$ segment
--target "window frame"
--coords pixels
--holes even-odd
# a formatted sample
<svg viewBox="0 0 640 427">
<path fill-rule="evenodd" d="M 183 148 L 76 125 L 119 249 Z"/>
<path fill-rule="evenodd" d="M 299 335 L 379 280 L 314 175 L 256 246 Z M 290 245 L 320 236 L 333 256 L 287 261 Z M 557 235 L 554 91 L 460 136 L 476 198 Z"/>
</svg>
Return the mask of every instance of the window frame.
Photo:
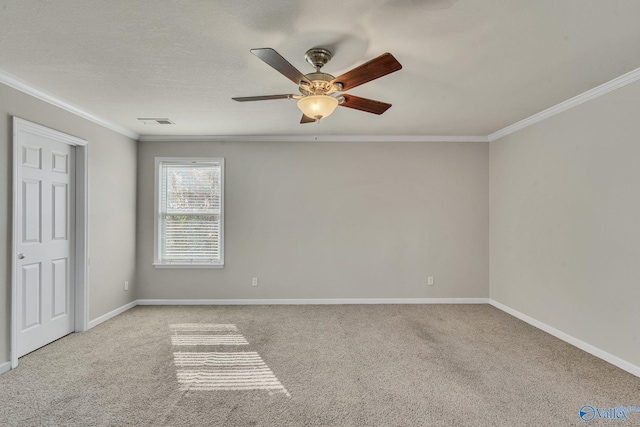
<svg viewBox="0 0 640 427">
<path fill-rule="evenodd" d="M 224 198 L 225 176 L 225 158 L 195 157 L 156 157 L 155 162 L 154 185 L 154 256 L 153 266 L 157 268 L 224 268 L 224 219 L 225 203 Z M 220 259 L 212 262 L 190 263 L 179 261 L 173 262 L 160 259 L 161 249 L 162 222 L 161 218 L 162 214 L 161 203 L 162 198 L 160 192 L 162 189 L 161 181 L 162 171 L 162 166 L 165 164 L 189 165 L 194 163 L 199 164 L 219 164 L 220 168 L 220 194 L 219 235 Z"/>
</svg>

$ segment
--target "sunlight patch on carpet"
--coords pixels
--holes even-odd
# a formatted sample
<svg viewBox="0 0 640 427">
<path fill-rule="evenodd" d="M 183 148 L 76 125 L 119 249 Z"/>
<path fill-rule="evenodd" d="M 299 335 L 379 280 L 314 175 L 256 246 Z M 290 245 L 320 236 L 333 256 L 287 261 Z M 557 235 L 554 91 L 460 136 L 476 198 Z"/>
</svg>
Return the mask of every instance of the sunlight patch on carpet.
<svg viewBox="0 0 640 427">
<path fill-rule="evenodd" d="M 172 345 L 181 346 L 206 345 L 248 345 L 248 343 L 242 335 L 175 335 L 171 337 Z"/>
<path fill-rule="evenodd" d="M 170 327 L 173 331 L 191 331 L 189 332 L 198 331 L 230 331 L 235 332 L 238 330 L 236 325 L 232 324 L 195 324 L 191 323 L 189 324 L 171 324 Z"/>
<path fill-rule="evenodd" d="M 221 353 L 211 352 L 174 352 L 174 359 L 176 367 L 205 366 L 242 366 L 246 365 L 253 366 L 263 362 L 261 358 L 257 352 L 225 352 Z"/>
<path fill-rule="evenodd" d="M 290 397 L 290 395 L 258 353 L 254 351 L 226 352 L 212 351 L 196 351 L 194 352 L 174 352 L 174 363 L 177 369 L 176 375 L 181 390 L 198 391 L 264 390 L 271 394 L 275 392 L 283 393 Z M 214 347 L 219 346 L 250 345 L 242 334 L 232 333 L 239 331 L 235 325 L 227 324 L 174 324 L 170 325 L 172 332 L 171 341 L 174 346 L 203 346 Z"/>
</svg>

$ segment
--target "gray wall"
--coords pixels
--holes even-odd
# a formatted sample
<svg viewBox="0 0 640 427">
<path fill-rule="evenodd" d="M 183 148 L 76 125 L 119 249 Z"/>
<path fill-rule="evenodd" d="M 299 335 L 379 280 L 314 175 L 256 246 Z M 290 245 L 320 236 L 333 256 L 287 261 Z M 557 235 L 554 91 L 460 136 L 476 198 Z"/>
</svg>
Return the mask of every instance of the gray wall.
<svg viewBox="0 0 640 427">
<path fill-rule="evenodd" d="M 548 119 L 490 144 L 491 179 L 490 192 L 491 220 L 491 297 L 495 300 L 640 367 L 640 119 L 640 83 L 634 83 Z"/>
<path fill-rule="evenodd" d="M 138 154 L 138 208 L 137 293 L 141 299 L 220 298 L 396 298 L 419 297 L 489 297 L 488 258 L 488 143 L 326 142 L 194 142 L 188 143 L 140 142 Z M 154 161 L 155 156 L 205 156 L 226 158 L 226 190 L 225 269 L 153 269 Z M 435 276 L 435 287 L 426 286 L 427 276 Z M 251 277 L 259 277 L 259 287 L 251 287 Z"/>
<path fill-rule="evenodd" d="M 89 252 L 91 263 L 89 270 L 90 296 L 89 318 L 93 319 L 136 299 L 133 291 L 123 292 L 123 281 L 134 279 L 135 261 L 136 158 L 136 142 L 112 131 L 4 85 L 0 83 L 0 171 L 1 175 L 0 194 L 0 302 L 0 364 L 9 360 L 10 341 L 11 272 L 12 147 L 12 115 L 88 140 L 90 153 L 89 168 Z"/>
</svg>

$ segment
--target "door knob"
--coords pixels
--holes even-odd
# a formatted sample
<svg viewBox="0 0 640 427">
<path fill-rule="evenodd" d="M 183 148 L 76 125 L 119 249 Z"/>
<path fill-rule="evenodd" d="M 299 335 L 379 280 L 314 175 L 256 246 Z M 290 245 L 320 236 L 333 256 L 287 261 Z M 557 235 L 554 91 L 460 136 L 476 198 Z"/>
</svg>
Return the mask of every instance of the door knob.
<svg viewBox="0 0 640 427">
<path fill-rule="evenodd" d="M 18 259 L 24 259 L 25 257 L 26 256 L 22 253 L 18 253 L 18 256 L 17 254 Z"/>
</svg>

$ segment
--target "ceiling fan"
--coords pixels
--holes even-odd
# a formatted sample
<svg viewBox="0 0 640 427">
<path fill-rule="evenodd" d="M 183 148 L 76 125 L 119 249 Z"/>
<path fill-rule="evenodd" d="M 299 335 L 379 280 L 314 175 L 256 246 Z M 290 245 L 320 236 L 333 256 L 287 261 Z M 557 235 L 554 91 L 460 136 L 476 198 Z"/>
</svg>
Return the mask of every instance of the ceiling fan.
<svg viewBox="0 0 640 427">
<path fill-rule="evenodd" d="M 325 118 L 331 114 L 338 105 L 380 115 L 393 105 L 390 104 L 342 93 L 353 88 L 401 69 L 402 65 L 389 53 L 385 53 L 345 73 L 338 77 L 322 72 L 321 68 L 332 58 L 332 54 L 329 50 L 321 48 L 313 48 L 307 51 L 305 55 L 306 61 L 316 68 L 315 72 L 304 75 L 273 49 L 269 48 L 250 49 L 252 53 L 295 83 L 298 87 L 301 95 L 289 94 L 243 97 L 236 97 L 231 99 L 240 102 L 282 99 L 296 99 L 298 108 L 302 111 L 303 115 L 300 124 L 309 123 Z"/>
</svg>

